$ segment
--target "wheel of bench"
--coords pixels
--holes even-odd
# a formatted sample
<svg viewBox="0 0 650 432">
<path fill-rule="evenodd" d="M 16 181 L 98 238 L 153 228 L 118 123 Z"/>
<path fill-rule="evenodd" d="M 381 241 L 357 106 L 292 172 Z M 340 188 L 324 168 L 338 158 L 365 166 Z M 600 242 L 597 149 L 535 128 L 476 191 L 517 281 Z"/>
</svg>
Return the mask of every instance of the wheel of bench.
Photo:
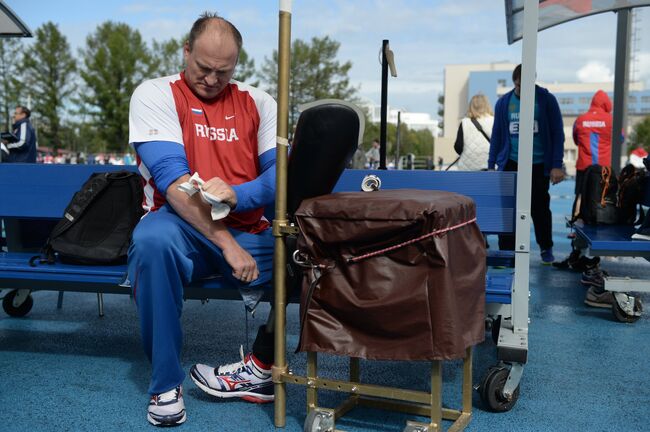
<svg viewBox="0 0 650 432">
<path fill-rule="evenodd" d="M 520 392 L 519 385 L 515 390 L 510 401 L 503 396 L 503 390 L 509 374 L 508 368 L 501 366 L 492 366 L 487 372 L 480 385 L 480 396 L 483 403 L 490 411 L 497 412 L 505 412 L 511 410 L 517 402 Z"/>
<path fill-rule="evenodd" d="M 5 312 L 9 315 L 13 317 L 22 317 L 26 315 L 32 309 L 33 305 L 33 299 L 31 295 L 32 294 L 28 295 L 23 303 L 16 307 L 13 303 L 14 299 L 18 293 L 18 290 L 13 290 L 4 296 L 3 303 L 3 308 Z"/>
<path fill-rule="evenodd" d="M 326 413 L 316 410 L 312 410 L 307 417 L 304 423 L 303 432 L 334 432 L 334 421 L 333 416 L 329 415 Z"/>
<path fill-rule="evenodd" d="M 614 316 L 617 321 L 627 323 L 633 323 L 637 321 L 640 317 L 640 315 L 628 315 L 619 305 L 615 300 L 612 306 L 612 311 Z M 635 299 L 635 303 L 634 310 L 642 310 L 642 306 L 641 301 L 637 296 Z"/>
</svg>

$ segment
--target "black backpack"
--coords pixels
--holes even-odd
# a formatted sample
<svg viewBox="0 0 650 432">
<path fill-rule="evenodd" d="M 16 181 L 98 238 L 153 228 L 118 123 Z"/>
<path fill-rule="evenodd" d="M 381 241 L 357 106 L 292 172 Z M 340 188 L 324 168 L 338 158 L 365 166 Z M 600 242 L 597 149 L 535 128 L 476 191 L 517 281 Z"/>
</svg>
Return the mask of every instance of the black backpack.
<svg viewBox="0 0 650 432">
<path fill-rule="evenodd" d="M 54 228 L 41 252 L 41 256 L 33 257 L 29 263 L 33 265 L 38 258 L 41 263 L 54 263 L 56 257 L 66 263 L 94 265 L 121 264 L 125 263 L 133 230 L 143 214 L 142 205 L 143 192 L 140 176 L 132 171 L 94 173 L 75 194 L 65 210 L 64 216 Z"/>
<path fill-rule="evenodd" d="M 617 202 L 617 192 L 618 186 L 616 176 L 612 173 L 611 168 L 598 165 L 591 165 L 586 169 L 580 192 L 576 197 L 576 201 L 574 204 L 574 219 L 582 219 L 585 223 L 594 225 L 599 224 L 616 224 L 619 220 Z"/>
</svg>

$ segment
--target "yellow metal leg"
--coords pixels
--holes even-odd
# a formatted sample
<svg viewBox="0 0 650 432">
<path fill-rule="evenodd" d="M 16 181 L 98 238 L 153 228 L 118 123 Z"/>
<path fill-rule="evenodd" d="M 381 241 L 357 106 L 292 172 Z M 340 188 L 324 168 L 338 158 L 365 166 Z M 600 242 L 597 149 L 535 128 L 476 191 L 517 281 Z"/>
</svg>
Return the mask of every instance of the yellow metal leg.
<svg viewBox="0 0 650 432">
<path fill-rule="evenodd" d="M 437 360 L 432 361 L 431 374 L 431 425 L 432 431 L 438 432 L 441 431 L 442 417 L 442 372 L 441 361 Z"/>
<path fill-rule="evenodd" d="M 309 414 L 313 409 L 317 407 L 318 403 L 317 396 L 317 388 L 314 383 L 318 376 L 317 373 L 317 354 L 314 352 L 307 352 L 307 390 L 306 388 L 307 395 L 307 413 Z"/>
</svg>

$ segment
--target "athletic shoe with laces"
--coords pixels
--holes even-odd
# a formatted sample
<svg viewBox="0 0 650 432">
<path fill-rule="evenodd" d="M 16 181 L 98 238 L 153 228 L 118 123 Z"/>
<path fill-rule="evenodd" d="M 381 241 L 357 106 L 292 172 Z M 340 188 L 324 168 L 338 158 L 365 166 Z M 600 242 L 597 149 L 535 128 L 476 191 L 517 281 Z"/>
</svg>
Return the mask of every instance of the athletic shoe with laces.
<svg viewBox="0 0 650 432">
<path fill-rule="evenodd" d="M 186 414 L 182 392 L 182 385 L 165 392 L 151 396 L 148 408 L 148 414 L 147 419 L 152 425 L 159 426 L 176 426 L 185 422 L 186 418 Z"/>
<path fill-rule="evenodd" d="M 614 296 L 612 292 L 603 290 L 596 287 L 597 286 L 593 286 L 588 289 L 583 303 L 593 307 L 607 308 L 611 308 L 615 300 Z"/>
<path fill-rule="evenodd" d="M 599 290 L 603 290 L 604 286 L 604 278 L 608 276 L 607 272 L 596 267 L 585 270 L 582 274 L 581 281 L 584 285 L 591 285 Z"/>
<path fill-rule="evenodd" d="M 552 265 L 552 264 L 555 260 L 553 253 L 552 248 L 542 250 L 541 253 L 542 264 L 547 265 Z"/>
<path fill-rule="evenodd" d="M 199 388 L 209 394 L 221 398 L 229 398 L 238 397 L 249 402 L 258 403 L 265 403 L 274 401 L 274 390 L 271 373 L 271 365 L 267 365 L 261 362 L 251 353 L 244 355 L 242 346 L 240 348 L 241 361 L 215 368 L 204 364 L 194 364 L 190 370 L 190 377 Z"/>
</svg>

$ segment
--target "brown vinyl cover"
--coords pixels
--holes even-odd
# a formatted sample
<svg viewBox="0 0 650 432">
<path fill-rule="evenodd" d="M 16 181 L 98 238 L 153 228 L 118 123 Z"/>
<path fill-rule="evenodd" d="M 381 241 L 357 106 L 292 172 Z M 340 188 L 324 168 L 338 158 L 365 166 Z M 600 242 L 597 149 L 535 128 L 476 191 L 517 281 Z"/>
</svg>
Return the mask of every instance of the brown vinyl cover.
<svg viewBox="0 0 650 432">
<path fill-rule="evenodd" d="M 484 239 L 475 221 L 475 203 L 468 197 L 450 192 L 398 189 L 369 192 L 337 193 L 305 200 L 295 214 L 301 233 L 298 246 L 301 255 L 308 258 L 322 273 L 315 286 L 306 312 L 305 308 L 310 284 L 316 279 L 313 272 L 307 269 L 302 288 L 301 313 L 304 317 L 298 351 L 323 352 L 370 359 L 405 360 L 426 360 L 464 358 L 466 348 L 482 342 L 485 336 L 484 324 L 486 256 Z M 388 248 L 446 228 L 453 229 L 355 262 L 350 259 Z"/>
</svg>

